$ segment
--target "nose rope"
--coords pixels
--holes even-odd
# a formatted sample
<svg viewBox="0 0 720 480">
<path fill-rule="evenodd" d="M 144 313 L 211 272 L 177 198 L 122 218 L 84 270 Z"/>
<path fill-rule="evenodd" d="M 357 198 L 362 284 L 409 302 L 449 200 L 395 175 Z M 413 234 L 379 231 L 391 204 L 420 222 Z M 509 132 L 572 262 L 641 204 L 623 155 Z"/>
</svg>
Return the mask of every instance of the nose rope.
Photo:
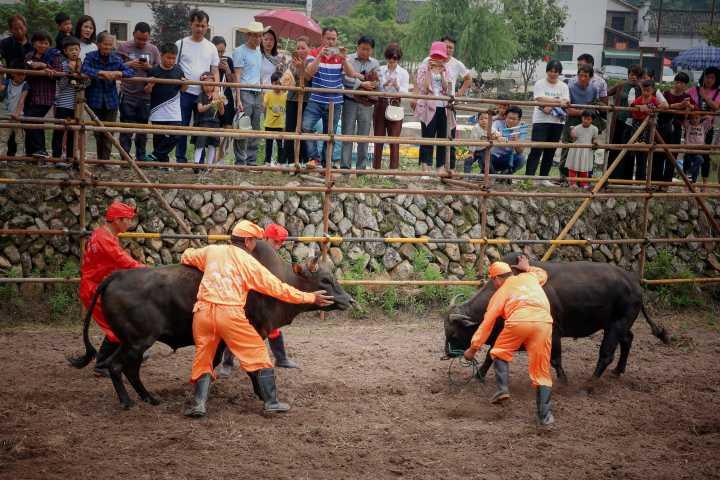
<svg viewBox="0 0 720 480">
<path fill-rule="evenodd" d="M 448 352 L 450 355 L 450 361 L 447 372 L 449 384 L 452 387 L 461 387 L 468 384 L 471 380 L 477 376 L 479 370 L 477 361 L 474 359 L 467 361 L 463 355 L 464 351 L 459 349 L 454 349 L 448 342 Z M 456 364 L 463 368 L 469 368 L 472 370 L 472 374 L 467 379 L 455 381 L 453 373 L 453 368 Z"/>
</svg>

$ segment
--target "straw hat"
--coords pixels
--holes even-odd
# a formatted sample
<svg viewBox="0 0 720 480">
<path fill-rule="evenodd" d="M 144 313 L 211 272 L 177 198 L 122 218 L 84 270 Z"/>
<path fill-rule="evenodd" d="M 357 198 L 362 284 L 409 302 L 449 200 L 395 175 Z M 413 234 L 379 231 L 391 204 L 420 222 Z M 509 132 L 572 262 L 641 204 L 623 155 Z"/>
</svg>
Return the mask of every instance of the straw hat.
<svg viewBox="0 0 720 480">
<path fill-rule="evenodd" d="M 245 27 L 238 30 L 244 33 L 257 33 L 261 34 L 267 32 L 272 27 L 264 27 L 262 23 L 256 21 L 252 21 Z"/>
</svg>

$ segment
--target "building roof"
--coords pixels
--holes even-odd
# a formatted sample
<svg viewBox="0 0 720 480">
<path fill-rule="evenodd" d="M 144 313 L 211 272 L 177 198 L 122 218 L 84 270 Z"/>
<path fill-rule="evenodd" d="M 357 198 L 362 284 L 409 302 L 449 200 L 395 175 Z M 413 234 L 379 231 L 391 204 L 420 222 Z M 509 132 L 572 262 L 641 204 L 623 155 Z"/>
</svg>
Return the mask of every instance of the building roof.
<svg viewBox="0 0 720 480">
<path fill-rule="evenodd" d="M 608 0 L 607 11 L 627 11 L 636 12 L 639 10 L 637 6 L 633 5 L 633 4 L 623 0 Z"/>
<path fill-rule="evenodd" d="M 700 27 L 710 24 L 710 11 L 669 10 L 663 9 L 662 13 L 660 31 L 661 35 L 692 36 L 698 36 Z M 650 33 L 654 34 L 657 32 L 658 14 L 657 10 L 653 9 L 648 13 L 650 14 L 649 27 Z"/>
</svg>

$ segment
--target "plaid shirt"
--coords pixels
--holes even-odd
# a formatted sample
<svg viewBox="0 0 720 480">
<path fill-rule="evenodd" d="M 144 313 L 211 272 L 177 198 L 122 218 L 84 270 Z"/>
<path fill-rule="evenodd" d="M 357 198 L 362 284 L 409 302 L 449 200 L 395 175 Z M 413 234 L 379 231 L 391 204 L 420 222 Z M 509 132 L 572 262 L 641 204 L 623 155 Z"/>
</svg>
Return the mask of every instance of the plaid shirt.
<svg viewBox="0 0 720 480">
<path fill-rule="evenodd" d="M 54 104 L 56 88 L 55 79 L 45 76 L 32 76 L 28 75 L 26 80 L 29 86 L 29 91 L 27 99 L 27 103 L 31 105 L 50 106 Z M 26 55 L 26 59 L 47 64 L 49 68 L 56 70 L 61 69 L 61 56 L 58 50 L 51 48 L 46 51 L 43 55 L 38 55 L 34 49 Z"/>
<path fill-rule="evenodd" d="M 101 56 L 99 51 L 94 51 L 87 54 L 82 66 L 82 73 L 92 78 L 90 86 L 86 90 L 86 100 L 88 105 L 94 109 L 104 109 L 113 110 L 118 108 L 119 102 L 119 98 L 117 88 L 117 82 L 113 80 L 105 80 L 97 77 L 100 71 L 121 71 L 124 77 L 131 77 L 135 75 L 134 70 L 126 66 L 119 55 L 112 53 L 106 57 Z"/>
</svg>

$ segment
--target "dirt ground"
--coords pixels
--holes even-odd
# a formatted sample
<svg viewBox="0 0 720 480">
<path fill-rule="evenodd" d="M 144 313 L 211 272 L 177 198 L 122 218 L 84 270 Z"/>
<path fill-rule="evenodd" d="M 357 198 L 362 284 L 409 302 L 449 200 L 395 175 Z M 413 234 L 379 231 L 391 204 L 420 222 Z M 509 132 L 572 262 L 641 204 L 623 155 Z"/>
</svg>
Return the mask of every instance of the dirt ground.
<svg viewBox="0 0 720 480">
<path fill-rule="evenodd" d="M 156 345 L 142 371 L 146 386 L 164 400 L 160 407 L 141 404 L 126 412 L 120 408 L 109 380 L 94 378 L 90 368 L 75 371 L 66 364 L 65 355 L 81 350 L 80 326 L 26 326 L 0 330 L 0 479 L 108 478 L 163 479 L 252 478 L 298 479 L 392 478 L 553 479 L 572 478 L 681 479 L 720 478 L 720 368 L 720 335 L 696 315 L 654 315 L 680 339 L 668 348 L 655 339 L 641 317 L 634 328 L 636 335 L 626 375 L 620 379 L 605 377 L 591 396 L 579 389 L 594 368 L 600 337 L 564 341 L 563 354 L 571 385 L 554 390 L 556 425 L 551 431 L 539 430 L 533 423 L 534 399 L 527 376 L 525 354 L 518 355 L 511 368 L 512 400 L 504 407 L 491 406 L 487 400 L 495 388 L 492 372 L 486 385 L 473 381 L 461 388 L 449 387 L 447 361 L 441 361 L 442 333 L 438 314 L 419 319 L 407 317 L 354 320 L 337 315 L 321 323 L 316 315 L 300 319 L 284 331 L 290 352 L 303 369 L 279 371 L 279 396 L 294 406 L 286 416 L 263 418 L 261 403 L 253 397 L 247 376 L 239 372 L 213 385 L 207 420 L 189 420 L 181 414 L 192 393 L 187 382 L 193 351 L 190 347 L 173 354 L 165 345 Z M 468 370 L 452 367 L 456 380 Z M 100 336 L 94 331 L 93 342 L 98 345 Z"/>
</svg>

